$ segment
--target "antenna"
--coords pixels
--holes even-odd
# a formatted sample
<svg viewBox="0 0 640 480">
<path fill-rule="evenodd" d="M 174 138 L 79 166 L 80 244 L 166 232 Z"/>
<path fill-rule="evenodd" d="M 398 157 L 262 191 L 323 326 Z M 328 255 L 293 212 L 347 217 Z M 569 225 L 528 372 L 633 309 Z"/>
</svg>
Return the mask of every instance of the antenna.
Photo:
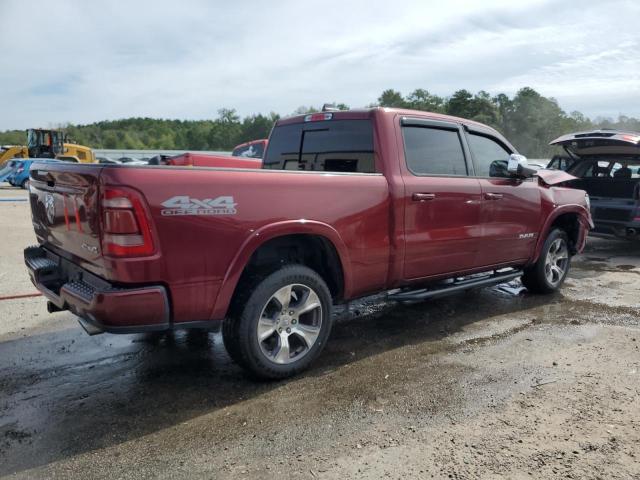
<svg viewBox="0 0 640 480">
<path fill-rule="evenodd" d="M 341 110 L 335 107 L 335 104 L 325 103 L 323 106 L 321 111 L 324 112 L 336 112 Z"/>
</svg>

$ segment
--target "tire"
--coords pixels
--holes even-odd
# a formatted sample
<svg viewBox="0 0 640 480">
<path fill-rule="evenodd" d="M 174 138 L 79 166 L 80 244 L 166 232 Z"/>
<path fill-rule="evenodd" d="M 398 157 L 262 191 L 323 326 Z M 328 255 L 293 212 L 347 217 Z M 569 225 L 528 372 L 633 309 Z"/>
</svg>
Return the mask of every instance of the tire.
<svg viewBox="0 0 640 480">
<path fill-rule="evenodd" d="M 325 345 L 332 327 L 332 299 L 326 283 L 316 272 L 303 265 L 287 265 L 261 279 L 254 279 L 243 284 L 229 316 L 224 322 L 222 330 L 225 347 L 231 358 L 254 375 L 263 379 L 282 379 L 295 375 L 304 370 L 318 357 Z"/>
<path fill-rule="evenodd" d="M 27 190 L 29 187 L 29 179 L 25 179 L 21 184 L 20 187 L 23 189 Z"/>
<path fill-rule="evenodd" d="M 560 229 L 553 229 L 547 237 L 544 243 L 539 257 L 536 263 L 525 269 L 522 279 L 523 285 L 530 291 L 536 293 L 548 294 L 558 291 L 562 285 L 567 275 L 570 268 L 571 256 L 569 248 L 568 237 L 565 231 Z"/>
</svg>

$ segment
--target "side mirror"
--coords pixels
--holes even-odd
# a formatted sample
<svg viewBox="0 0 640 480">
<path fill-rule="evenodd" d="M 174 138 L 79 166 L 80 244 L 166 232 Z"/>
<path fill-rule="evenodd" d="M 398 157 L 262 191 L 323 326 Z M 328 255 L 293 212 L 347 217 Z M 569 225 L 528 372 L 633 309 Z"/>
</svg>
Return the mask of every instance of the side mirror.
<svg viewBox="0 0 640 480">
<path fill-rule="evenodd" d="M 511 175 L 508 169 L 508 160 L 494 160 L 490 165 L 490 171 L 489 176 L 492 177 L 505 178 L 509 178 Z"/>
<path fill-rule="evenodd" d="M 532 177 L 536 174 L 536 170 L 532 168 L 528 167 L 527 160 L 525 156 L 517 154 L 510 154 L 508 162 L 507 169 L 510 175 L 523 178 L 528 178 Z"/>
</svg>

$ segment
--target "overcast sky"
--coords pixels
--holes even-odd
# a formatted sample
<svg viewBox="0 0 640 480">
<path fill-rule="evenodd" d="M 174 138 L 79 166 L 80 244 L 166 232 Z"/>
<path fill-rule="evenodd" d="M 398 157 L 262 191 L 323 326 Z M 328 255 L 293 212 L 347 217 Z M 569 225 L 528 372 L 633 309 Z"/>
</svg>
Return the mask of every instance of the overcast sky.
<svg viewBox="0 0 640 480">
<path fill-rule="evenodd" d="M 63 122 L 82 123 L 135 116 L 189 119 L 215 118 L 221 107 L 236 108 L 241 115 L 273 111 L 288 115 L 299 106 L 335 101 L 358 107 L 373 103 L 384 88 L 394 88 L 406 94 L 419 87 L 444 96 L 462 88 L 512 94 L 527 85 L 546 95 L 555 97 L 566 111 L 578 110 L 590 116 L 640 115 L 640 0 L 582 1 L 419 1 L 250 1 L 170 1 L 0 0 L 0 130 L 54 125 Z"/>
</svg>

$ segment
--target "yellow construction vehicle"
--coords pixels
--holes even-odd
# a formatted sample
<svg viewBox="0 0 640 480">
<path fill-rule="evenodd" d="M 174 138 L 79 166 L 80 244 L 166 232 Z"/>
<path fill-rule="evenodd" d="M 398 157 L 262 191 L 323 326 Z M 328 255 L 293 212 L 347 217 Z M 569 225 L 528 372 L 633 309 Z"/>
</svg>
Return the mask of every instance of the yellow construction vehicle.
<svg viewBox="0 0 640 480">
<path fill-rule="evenodd" d="M 4 146 L 0 147 L 0 167 L 7 161 L 14 158 L 54 158 L 82 163 L 96 163 L 95 154 L 91 148 L 73 143 L 62 130 L 48 129 L 29 129 L 27 132 L 27 146 Z"/>
<path fill-rule="evenodd" d="M 23 146 L 9 145 L 0 146 L 0 168 L 9 160 L 16 158 L 28 158 L 28 152 L 27 148 Z"/>
</svg>

